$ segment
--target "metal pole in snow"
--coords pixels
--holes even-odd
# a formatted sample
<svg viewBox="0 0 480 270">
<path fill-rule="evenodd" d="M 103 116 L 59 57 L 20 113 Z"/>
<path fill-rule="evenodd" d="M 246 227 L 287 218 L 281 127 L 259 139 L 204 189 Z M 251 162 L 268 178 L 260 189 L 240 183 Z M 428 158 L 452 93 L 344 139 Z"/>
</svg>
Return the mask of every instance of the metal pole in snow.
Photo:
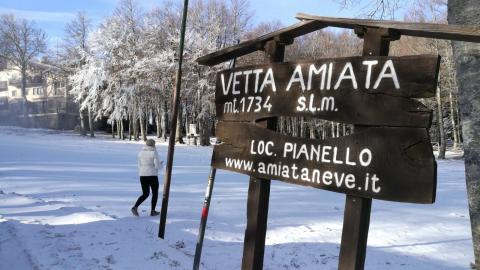
<svg viewBox="0 0 480 270">
<path fill-rule="evenodd" d="M 215 179 L 216 169 L 212 167 L 210 173 L 206 192 L 203 206 L 202 210 L 201 219 L 199 230 L 198 238 L 196 246 L 194 259 L 193 270 L 198 270 L 199 268 L 202 249 L 207 220 L 209 209 L 212 193 L 214 183 Z"/>
<path fill-rule="evenodd" d="M 175 89 L 173 95 L 173 111 L 169 141 L 167 157 L 167 161 L 165 175 L 163 195 L 162 200 L 162 204 L 160 216 L 160 220 L 158 237 L 164 239 L 168 205 L 169 196 L 171 179 L 173 162 L 175 141 L 177 120 L 178 116 L 178 110 L 180 98 L 181 81 L 182 73 L 182 66 L 185 34 L 187 13 L 188 9 L 188 0 L 184 0 L 183 12 L 181 28 L 179 48 L 179 60 L 177 72 L 176 77 Z"/>
<path fill-rule="evenodd" d="M 203 244 L 204 237 L 208 215 L 211 198 L 215 179 L 216 172 L 216 168 L 211 167 L 211 169 L 208 181 L 206 194 L 205 195 L 204 204 L 202 210 L 201 219 L 198 238 L 196 246 L 194 259 L 193 270 L 198 270 L 200 265 L 200 261 Z M 230 68 L 235 68 L 236 64 L 236 58 L 233 58 L 230 64 Z M 236 39 L 238 45 L 241 40 Z"/>
</svg>

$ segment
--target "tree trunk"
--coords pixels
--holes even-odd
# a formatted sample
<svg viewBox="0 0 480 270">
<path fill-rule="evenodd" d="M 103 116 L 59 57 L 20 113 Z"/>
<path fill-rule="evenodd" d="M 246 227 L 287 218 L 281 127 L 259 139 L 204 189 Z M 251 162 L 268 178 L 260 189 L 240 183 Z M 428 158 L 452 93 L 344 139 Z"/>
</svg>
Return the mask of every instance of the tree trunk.
<svg viewBox="0 0 480 270">
<path fill-rule="evenodd" d="M 291 117 L 292 129 L 292 133 L 294 137 L 298 137 L 298 130 L 297 117 Z"/>
<path fill-rule="evenodd" d="M 121 141 L 122 137 L 122 120 L 120 119 L 118 120 L 117 121 L 117 131 L 118 137 Z"/>
<path fill-rule="evenodd" d="M 467 187 L 474 252 L 476 265 L 480 267 L 480 112 L 479 108 L 480 100 L 480 95 L 478 95 L 478 88 L 480 84 L 480 47 L 478 43 L 457 42 L 453 42 L 453 53 L 456 64 L 459 106 L 461 115 L 466 177 Z M 461 24 L 480 25 L 480 6 L 478 0 L 448 0 L 448 20 L 450 24 Z"/>
<path fill-rule="evenodd" d="M 331 137 L 333 138 L 337 137 L 334 135 L 336 134 L 335 131 L 335 124 L 334 122 L 330 122 L 331 126 Z"/>
<path fill-rule="evenodd" d="M 456 118 L 455 107 L 455 103 L 454 103 L 452 90 L 450 87 L 449 92 L 449 98 L 450 112 L 451 118 L 450 116 L 452 127 L 452 132 L 454 141 L 453 148 L 454 149 L 458 149 L 459 145 L 459 141 L 458 122 L 457 124 L 455 120 Z"/>
<path fill-rule="evenodd" d="M 28 107 L 27 92 L 26 93 L 27 79 L 27 67 L 25 64 L 25 66 L 21 68 L 21 95 L 23 99 L 22 103 L 23 117 L 23 126 L 25 127 L 29 127 Z"/>
<path fill-rule="evenodd" d="M 161 125 L 162 133 L 161 137 L 163 138 L 165 142 L 167 141 L 167 137 L 168 119 L 167 110 L 166 105 L 166 101 L 162 109 L 163 111 L 163 112 L 161 116 Z"/>
<path fill-rule="evenodd" d="M 94 137 L 94 127 L 93 118 L 90 106 L 88 108 L 88 115 L 89 125 L 90 133 L 90 137 Z"/>
<path fill-rule="evenodd" d="M 118 119 L 116 122 L 116 130 L 118 139 L 121 139 L 120 130 L 120 122 Z"/>
<path fill-rule="evenodd" d="M 300 137 L 302 138 L 306 138 L 306 124 L 303 117 L 301 117 L 300 120 Z"/>
<path fill-rule="evenodd" d="M 155 119 L 156 123 L 154 124 L 156 124 L 156 128 L 157 138 L 161 138 L 161 131 L 162 133 L 161 124 L 161 108 L 160 108 L 156 110 L 156 114 Z"/>
<path fill-rule="evenodd" d="M 81 136 L 85 136 L 87 135 L 85 119 L 83 110 L 81 109 L 79 109 L 80 125 L 80 134 Z"/>
<path fill-rule="evenodd" d="M 209 117 L 203 117 L 199 122 L 198 124 L 199 128 L 199 144 L 202 146 L 206 146 L 210 145 L 211 129 L 211 127 L 209 121 Z"/>
<path fill-rule="evenodd" d="M 456 116 L 457 130 L 459 139 L 459 143 L 463 143 L 462 125 L 461 119 L 460 117 L 460 113 L 458 99 L 458 94 L 457 96 L 457 100 L 455 102 L 455 110 Z"/>
<path fill-rule="evenodd" d="M 138 132 L 139 134 L 138 127 L 138 120 L 135 118 L 134 117 L 132 128 L 133 126 L 133 137 L 135 141 L 139 140 L 139 137 Z"/>
<path fill-rule="evenodd" d="M 145 116 L 145 139 L 146 137 L 147 135 L 148 137 L 149 127 L 149 116 L 148 112 Z"/>
<path fill-rule="evenodd" d="M 111 129 L 112 137 L 114 140 L 115 136 L 115 120 L 112 120 L 111 123 Z"/>
<path fill-rule="evenodd" d="M 437 114 L 439 135 L 440 135 L 438 154 L 438 159 L 445 159 L 446 145 L 445 135 L 443 117 L 443 112 L 441 96 L 441 88 L 437 87 L 436 99 L 437 103 Z"/>
<path fill-rule="evenodd" d="M 121 122 L 120 120 L 116 120 L 116 132 L 118 139 L 121 139 L 121 135 L 120 130 L 121 126 Z"/>
<path fill-rule="evenodd" d="M 184 144 L 183 140 L 182 131 L 182 110 L 183 109 L 181 105 L 182 104 L 179 104 L 178 113 L 177 123 L 176 127 L 175 142 L 177 143 Z"/>
<path fill-rule="evenodd" d="M 312 119 L 310 126 L 309 127 L 310 134 L 309 138 L 311 139 L 315 139 L 316 138 L 316 134 L 315 124 Z"/>
<path fill-rule="evenodd" d="M 322 126 L 321 124 L 322 129 L 322 133 L 321 138 L 322 140 L 326 139 L 326 135 L 327 131 L 326 132 L 327 127 L 326 129 L 327 122 L 323 121 L 322 122 Z"/>
<path fill-rule="evenodd" d="M 128 129 L 129 141 L 133 140 L 132 139 L 132 114 L 129 114 L 128 117 Z"/>
<path fill-rule="evenodd" d="M 146 141 L 147 140 L 146 137 L 145 127 L 144 126 L 145 124 L 143 120 L 143 116 L 141 113 L 139 117 L 140 129 L 141 137 L 143 141 Z"/>
</svg>

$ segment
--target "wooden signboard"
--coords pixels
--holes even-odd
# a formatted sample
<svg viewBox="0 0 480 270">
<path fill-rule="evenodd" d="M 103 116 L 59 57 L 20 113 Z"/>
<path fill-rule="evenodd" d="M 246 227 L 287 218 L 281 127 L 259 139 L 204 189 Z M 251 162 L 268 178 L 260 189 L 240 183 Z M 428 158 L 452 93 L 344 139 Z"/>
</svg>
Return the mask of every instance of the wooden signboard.
<svg viewBox="0 0 480 270">
<path fill-rule="evenodd" d="M 431 113 L 422 103 L 409 98 L 431 97 L 435 94 L 439 63 L 439 56 L 422 55 L 420 56 L 386 57 L 355 57 L 328 59 L 307 62 L 285 63 L 276 63 L 265 65 L 244 67 L 222 71 L 217 76 L 215 101 L 217 118 L 224 121 L 248 121 L 277 116 L 296 116 L 315 117 L 333 121 L 363 125 L 401 126 L 406 127 L 430 127 Z"/>
<path fill-rule="evenodd" d="M 435 199 L 436 181 L 436 165 L 426 128 L 394 128 L 376 127 L 344 137 L 323 140 L 305 139 L 287 136 L 247 123 L 220 122 L 217 128 L 217 135 L 224 143 L 214 147 L 212 166 L 218 168 L 241 173 L 260 178 L 281 180 L 285 182 L 343 193 L 368 198 L 402 202 L 421 203 L 433 203 Z"/>
<path fill-rule="evenodd" d="M 217 168 L 250 175 L 247 205 L 247 226 L 245 233 L 242 270 L 262 269 L 269 203 L 270 179 L 342 193 L 346 194 L 344 218 L 338 270 L 364 270 L 372 199 L 416 203 L 434 203 L 436 194 L 436 165 L 428 133 L 433 113 L 415 98 L 434 98 L 437 86 L 440 57 L 435 55 L 388 57 L 390 42 L 399 39 L 401 35 L 407 35 L 470 41 L 479 40 L 479 36 L 468 26 L 459 26 L 331 18 L 301 15 L 303 22 L 213 53 L 197 59 L 200 64 L 212 65 L 259 50 L 265 51 L 266 64 L 225 70 L 217 74 L 215 103 L 218 122 L 217 135 L 224 144 L 214 146 L 212 161 L 213 173 Z M 355 29 L 355 34 L 364 39 L 363 56 L 282 63 L 286 45 L 292 44 L 294 38 L 326 27 L 331 26 Z M 354 133 L 347 136 L 322 140 L 292 137 L 276 133 L 276 121 L 278 116 L 312 117 L 338 122 L 354 124 Z"/>
</svg>

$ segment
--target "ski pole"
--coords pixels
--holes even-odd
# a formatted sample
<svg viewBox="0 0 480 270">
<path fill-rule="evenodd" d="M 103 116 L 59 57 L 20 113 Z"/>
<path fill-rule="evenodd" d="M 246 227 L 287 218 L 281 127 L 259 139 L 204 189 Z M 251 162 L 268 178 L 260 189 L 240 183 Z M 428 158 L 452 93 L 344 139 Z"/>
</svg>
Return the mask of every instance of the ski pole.
<svg viewBox="0 0 480 270">
<path fill-rule="evenodd" d="M 207 220 L 210 203 L 212 194 L 215 177 L 216 169 L 212 167 L 210 173 L 207 186 L 203 207 L 202 206 L 201 220 L 199 230 L 198 238 L 196 246 L 194 259 L 193 270 L 198 270 L 199 268 L 202 249 Z"/>
</svg>

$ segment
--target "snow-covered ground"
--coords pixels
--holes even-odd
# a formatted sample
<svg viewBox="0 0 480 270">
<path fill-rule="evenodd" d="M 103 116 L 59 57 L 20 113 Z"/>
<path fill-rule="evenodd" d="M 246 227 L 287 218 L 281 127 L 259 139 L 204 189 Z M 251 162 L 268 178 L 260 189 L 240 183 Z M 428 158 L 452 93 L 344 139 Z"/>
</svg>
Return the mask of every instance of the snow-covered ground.
<svg viewBox="0 0 480 270">
<path fill-rule="evenodd" d="M 159 217 L 148 217 L 150 199 L 141 206 L 141 217 L 133 217 L 129 210 L 141 191 L 136 171 L 136 155 L 142 143 L 112 140 L 106 135 L 95 138 L 83 138 L 71 133 L 58 133 L 53 131 L 0 127 L 0 269 L 191 269 L 202 204 L 208 176 L 211 148 L 180 146 L 176 148 L 166 236 L 166 240 L 157 239 Z M 456 158 L 438 162 L 438 178 L 437 201 L 434 205 L 418 205 L 373 201 L 366 265 L 366 269 L 468 269 L 473 256 L 465 187 L 463 160 Z M 265 255 L 264 269 L 337 269 L 345 195 L 273 181 L 272 185 Z M 248 177 L 224 171 L 218 171 L 211 206 L 202 258 L 202 269 L 240 269 L 246 217 Z M 160 144 L 159 149 L 161 156 L 165 158 L 166 144 Z"/>
</svg>

